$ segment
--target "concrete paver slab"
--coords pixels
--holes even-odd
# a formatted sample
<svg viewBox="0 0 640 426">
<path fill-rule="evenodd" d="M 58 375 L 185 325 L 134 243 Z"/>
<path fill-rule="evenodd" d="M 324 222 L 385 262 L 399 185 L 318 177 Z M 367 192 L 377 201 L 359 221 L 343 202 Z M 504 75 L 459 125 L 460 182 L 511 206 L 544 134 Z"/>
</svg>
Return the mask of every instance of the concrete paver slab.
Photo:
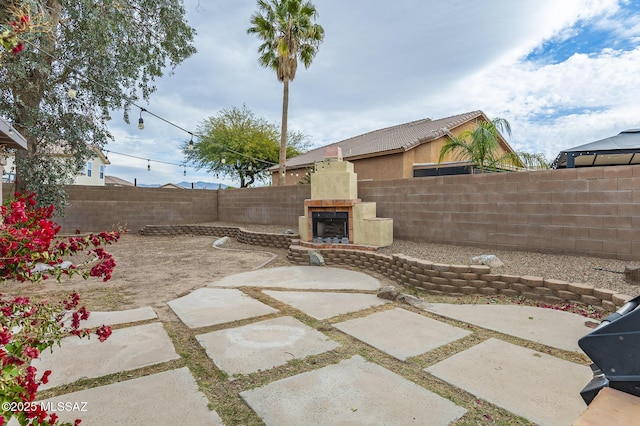
<svg viewBox="0 0 640 426">
<path fill-rule="evenodd" d="M 143 307 L 141 308 L 121 311 L 99 312 L 91 311 L 89 319 L 81 322 L 81 328 L 89 327 L 91 328 L 103 325 L 110 325 L 123 324 L 154 319 L 157 319 L 157 315 L 151 307 Z"/>
<path fill-rule="evenodd" d="M 388 311 L 378 312 L 368 316 L 334 324 L 336 328 L 400 360 L 405 360 L 410 357 L 422 354 L 443 345 L 467 336 L 470 332 L 400 308 L 396 308 Z"/>
<path fill-rule="evenodd" d="M 334 349 L 340 345 L 319 332 L 309 327 L 292 317 L 282 317 L 238 327 L 195 336 L 199 343 L 205 348 L 208 355 L 218 367 L 230 374 L 240 373 L 245 374 L 282 365 L 295 358 L 303 358 L 307 356 L 321 353 Z"/>
<path fill-rule="evenodd" d="M 492 338 L 484 342 L 425 369 L 424 370 L 457 387 L 541 425 L 570 425 L 581 413 L 585 407 L 579 392 L 592 377 L 591 369 L 587 366 L 580 365 Z"/>
<path fill-rule="evenodd" d="M 496 331 L 547 345 L 552 347 L 569 351 L 582 352 L 577 343 L 580 338 L 593 330 L 585 326 L 586 318 L 580 315 L 567 312 L 550 309 L 517 305 L 471 305 L 437 304 L 430 304 L 426 310 L 434 313 Z"/>
<path fill-rule="evenodd" d="M 31 362 L 39 371 L 52 370 L 48 384 L 41 385 L 41 390 L 73 382 L 81 378 L 94 378 L 122 371 L 131 370 L 168 361 L 179 358 L 169 337 L 161 323 L 153 323 L 144 325 L 114 330 L 111 336 L 104 342 L 100 342 L 95 336 L 90 339 L 81 339 L 75 336 L 64 338 L 61 342 L 61 347 L 53 347 L 53 353 L 48 350 L 41 353 L 39 358 Z"/>
<path fill-rule="evenodd" d="M 237 289 L 222 289 L 200 288 L 185 296 L 168 302 L 169 306 L 186 325 L 191 328 L 196 328 L 226 323 L 234 321 L 278 312 L 279 311 L 254 299 Z"/>
<path fill-rule="evenodd" d="M 39 402 L 46 407 L 52 407 L 62 421 L 72 422 L 77 418 L 83 420 L 81 424 L 94 425 L 106 424 L 127 426 L 134 425 L 223 425 L 222 421 L 216 412 L 208 409 L 208 400 L 198 389 L 194 379 L 186 366 L 179 369 L 173 370 L 55 397 Z M 58 410 L 59 407 L 77 410 Z M 83 412 L 78 410 L 84 408 Z"/>
<path fill-rule="evenodd" d="M 265 287 L 295 289 L 311 289 L 332 290 L 336 289 L 359 290 L 377 290 L 380 286 L 379 281 L 364 273 L 337 268 L 316 266 L 293 266 L 291 267 L 282 267 L 246 272 L 225 277 L 218 281 L 208 284 L 208 287 L 238 287 L 242 286 Z"/>
<path fill-rule="evenodd" d="M 367 361 L 357 355 L 347 360 L 313 371 L 304 373 L 271 383 L 263 387 L 241 392 L 240 395 L 255 412 L 262 418 L 266 425 L 294 425 L 349 424 L 404 425 L 408 424 L 437 426 L 448 424 L 464 415 L 465 409 L 376 364 Z"/>
<path fill-rule="evenodd" d="M 313 317 L 320 320 L 329 318 L 339 315 L 389 303 L 389 301 L 379 298 L 375 295 L 369 294 L 345 293 L 311 292 L 296 292 L 265 290 L 262 292 Z"/>
</svg>

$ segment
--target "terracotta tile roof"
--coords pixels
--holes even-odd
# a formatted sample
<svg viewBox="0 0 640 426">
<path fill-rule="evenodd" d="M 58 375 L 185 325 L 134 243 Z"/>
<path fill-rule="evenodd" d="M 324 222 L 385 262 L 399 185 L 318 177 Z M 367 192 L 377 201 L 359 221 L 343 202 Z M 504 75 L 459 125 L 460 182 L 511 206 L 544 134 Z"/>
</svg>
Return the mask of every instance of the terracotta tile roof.
<svg viewBox="0 0 640 426">
<path fill-rule="evenodd" d="M 382 155 L 396 151 L 407 151 L 423 143 L 434 140 L 462 124 L 479 117 L 489 121 L 481 110 L 435 120 L 427 118 L 373 131 L 312 150 L 287 160 L 287 168 L 292 168 L 309 165 L 323 160 L 325 147 L 336 146 L 341 148 L 344 159 Z"/>
</svg>

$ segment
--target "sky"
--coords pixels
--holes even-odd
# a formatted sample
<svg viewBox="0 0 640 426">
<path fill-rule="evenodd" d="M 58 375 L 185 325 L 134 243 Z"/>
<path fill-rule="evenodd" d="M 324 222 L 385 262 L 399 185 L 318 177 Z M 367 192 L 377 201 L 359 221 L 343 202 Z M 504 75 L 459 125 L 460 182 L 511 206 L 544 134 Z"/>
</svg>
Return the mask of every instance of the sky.
<svg viewBox="0 0 640 426">
<path fill-rule="evenodd" d="M 552 161 L 560 151 L 640 127 L 640 0 L 393 0 L 312 0 L 318 11 L 317 23 L 323 26 L 326 35 L 310 68 L 300 65 L 290 87 L 288 127 L 307 135 L 315 148 L 379 129 L 425 118 L 437 119 L 481 109 L 489 118 L 502 117 L 511 123 L 512 135 L 506 138 L 514 150 L 542 154 Z M 273 71 L 259 66 L 257 49 L 261 41 L 246 32 L 252 14 L 257 11 L 256 0 L 184 0 L 188 23 L 197 30 L 195 45 L 198 52 L 157 81 L 157 91 L 152 94 L 148 103 L 138 102 L 144 108 L 183 129 L 194 132 L 200 123 L 228 108 L 247 106 L 256 116 L 280 126 L 283 88 Z M 130 125 L 122 121 L 122 112 L 114 112 L 108 127 L 116 139 L 106 146 L 111 163 L 106 174 L 143 184 L 206 181 L 238 186 L 238 181 L 185 166 L 180 146 L 189 139 L 188 133 L 144 113 L 145 130 L 137 129 L 138 111 L 132 110 Z"/>
</svg>

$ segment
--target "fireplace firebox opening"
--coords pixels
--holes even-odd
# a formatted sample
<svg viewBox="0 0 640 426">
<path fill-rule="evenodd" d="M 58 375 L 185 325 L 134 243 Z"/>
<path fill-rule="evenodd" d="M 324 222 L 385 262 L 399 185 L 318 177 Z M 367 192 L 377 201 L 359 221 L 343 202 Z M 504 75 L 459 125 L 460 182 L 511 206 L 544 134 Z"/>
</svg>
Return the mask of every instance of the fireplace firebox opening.
<svg viewBox="0 0 640 426">
<path fill-rule="evenodd" d="M 315 242 L 349 243 L 349 212 L 344 212 L 325 211 L 323 212 L 312 212 L 312 234 L 314 243 Z"/>
</svg>

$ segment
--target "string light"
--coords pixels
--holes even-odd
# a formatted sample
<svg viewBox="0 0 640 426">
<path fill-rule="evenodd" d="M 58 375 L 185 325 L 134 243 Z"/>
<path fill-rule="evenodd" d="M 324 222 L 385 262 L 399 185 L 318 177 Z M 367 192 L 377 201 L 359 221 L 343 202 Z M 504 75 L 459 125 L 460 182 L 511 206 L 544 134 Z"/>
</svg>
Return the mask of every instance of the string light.
<svg viewBox="0 0 640 426">
<path fill-rule="evenodd" d="M 143 109 L 145 108 L 141 108 L 140 112 L 140 116 L 138 122 L 138 129 L 143 130 L 144 128 L 144 121 L 142 117 L 142 112 L 147 110 Z"/>
<path fill-rule="evenodd" d="M 75 99 L 77 94 L 77 91 L 78 87 L 76 83 L 72 83 L 67 93 L 67 94 L 70 99 Z"/>
<path fill-rule="evenodd" d="M 150 161 L 151 160 L 147 159 L 148 162 L 147 171 L 151 171 Z"/>
<path fill-rule="evenodd" d="M 223 165 L 226 164 L 226 155 L 223 153 L 222 155 L 221 162 Z"/>
<path fill-rule="evenodd" d="M 194 134 L 190 133 L 191 137 L 190 141 L 188 145 L 188 149 L 192 151 L 194 148 L 193 135 Z"/>
</svg>

